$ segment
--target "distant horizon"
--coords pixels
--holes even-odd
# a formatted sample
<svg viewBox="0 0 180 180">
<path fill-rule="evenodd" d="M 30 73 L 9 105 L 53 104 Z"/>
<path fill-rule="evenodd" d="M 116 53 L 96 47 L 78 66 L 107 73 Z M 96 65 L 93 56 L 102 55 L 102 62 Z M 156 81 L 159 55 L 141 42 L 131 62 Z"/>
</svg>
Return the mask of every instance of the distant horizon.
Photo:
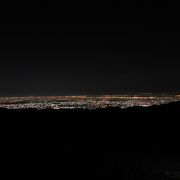
<svg viewBox="0 0 180 180">
<path fill-rule="evenodd" d="M 43 94 L 39 95 L 37 93 L 36 95 L 31 94 L 27 95 L 3 95 L 5 96 L 0 95 L 0 98 L 7 97 L 62 97 L 60 96 L 64 97 L 67 96 L 71 97 L 76 96 L 113 96 L 134 95 L 176 95 L 174 96 L 178 95 L 179 97 L 180 93 L 180 92 L 133 92 L 135 93 L 129 92 L 123 92 L 121 93 L 113 93 L 115 94 L 111 93 L 103 93 L 99 94 L 101 93 L 93 94 L 88 93 L 86 94 L 53 94 L 55 95 L 51 94 L 47 94 L 41 95 Z"/>
</svg>

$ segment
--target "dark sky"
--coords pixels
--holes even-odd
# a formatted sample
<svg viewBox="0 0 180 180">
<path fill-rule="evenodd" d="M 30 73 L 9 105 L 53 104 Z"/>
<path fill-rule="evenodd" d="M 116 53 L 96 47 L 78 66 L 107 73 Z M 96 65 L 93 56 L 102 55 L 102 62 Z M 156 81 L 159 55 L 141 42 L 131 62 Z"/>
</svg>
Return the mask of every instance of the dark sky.
<svg viewBox="0 0 180 180">
<path fill-rule="evenodd" d="M 103 1 L 102 3 L 68 1 L 67 3 L 59 5 L 55 5 L 46 4 L 46 7 L 33 4 L 29 7 L 29 5 L 20 5 L 21 8 L 6 12 L 4 24 L 0 24 L 0 95 L 56 95 L 89 94 L 115 94 L 127 92 L 131 93 L 136 92 L 180 92 L 180 36 L 177 15 L 178 11 L 163 1 L 159 3 L 151 1 L 134 1 L 121 4 Z"/>
</svg>

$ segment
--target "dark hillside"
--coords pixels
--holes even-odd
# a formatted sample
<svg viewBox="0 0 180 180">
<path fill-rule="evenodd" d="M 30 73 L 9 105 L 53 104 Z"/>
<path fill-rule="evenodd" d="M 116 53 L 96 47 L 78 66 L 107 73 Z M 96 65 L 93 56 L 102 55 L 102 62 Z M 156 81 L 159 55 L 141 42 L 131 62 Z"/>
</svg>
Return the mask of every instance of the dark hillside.
<svg viewBox="0 0 180 180">
<path fill-rule="evenodd" d="M 11 170 L 14 177 L 47 177 L 52 178 L 55 176 L 62 178 L 65 174 L 66 179 L 73 178 L 80 178 L 84 179 L 91 178 L 98 178 L 137 179 L 157 179 L 176 178 L 180 170 L 180 147 L 179 143 L 180 133 L 178 124 L 180 111 L 180 102 L 176 102 L 167 105 L 155 106 L 147 108 L 143 107 L 136 107 L 125 109 L 114 108 L 91 110 L 53 110 L 51 109 L 40 111 L 34 109 L 24 110 L 9 110 L 1 109 L 0 113 L 1 117 L 1 145 L 3 151 L 2 156 L 5 170 Z"/>
</svg>

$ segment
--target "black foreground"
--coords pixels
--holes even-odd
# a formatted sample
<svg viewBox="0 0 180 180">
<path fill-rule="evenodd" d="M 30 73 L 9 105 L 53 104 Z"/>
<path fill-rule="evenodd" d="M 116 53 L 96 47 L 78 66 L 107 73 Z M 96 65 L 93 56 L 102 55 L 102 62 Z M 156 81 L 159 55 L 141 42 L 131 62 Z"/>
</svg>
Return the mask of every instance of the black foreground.
<svg viewBox="0 0 180 180">
<path fill-rule="evenodd" d="M 162 179 L 180 179 L 180 144 L 179 146 L 180 133 L 178 124 L 180 111 L 180 102 L 167 105 L 157 106 L 148 108 L 136 107 L 122 110 L 117 108 L 101 109 L 91 111 L 87 110 L 51 110 L 51 109 L 40 111 L 34 109 L 24 110 L 10 110 L 0 109 L 1 123 L 1 157 L 3 166 L 2 171 L 7 177 L 22 178 L 26 178 L 73 179 L 100 179 L 125 179 L 129 180 Z"/>
</svg>

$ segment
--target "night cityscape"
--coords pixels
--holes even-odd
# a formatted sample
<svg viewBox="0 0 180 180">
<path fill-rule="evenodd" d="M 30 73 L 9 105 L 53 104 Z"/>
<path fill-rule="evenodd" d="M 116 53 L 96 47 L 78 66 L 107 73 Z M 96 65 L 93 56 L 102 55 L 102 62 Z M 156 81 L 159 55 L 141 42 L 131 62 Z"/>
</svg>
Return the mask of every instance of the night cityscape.
<svg viewBox="0 0 180 180">
<path fill-rule="evenodd" d="M 30 97 L 1 97 L 0 100 L 0 108 L 15 109 L 29 109 L 27 108 L 42 109 L 93 109 L 104 108 L 113 107 L 126 108 L 136 106 L 147 107 L 155 105 L 167 104 L 171 102 L 173 102 L 180 101 L 180 95 L 157 95 L 149 94 L 147 95 L 118 95 L 86 96 L 44 96 Z"/>
<path fill-rule="evenodd" d="M 55 2 L 49 1 L 37 2 L 29 1 L 17 2 L 1 1 L 0 45 L 0 147 L 1 177 L 8 179 L 41 179 L 84 180 L 88 179 L 119 180 L 180 180 L 180 47 L 179 4 L 174 1 L 155 0 L 95 1 L 68 0 Z"/>
</svg>

